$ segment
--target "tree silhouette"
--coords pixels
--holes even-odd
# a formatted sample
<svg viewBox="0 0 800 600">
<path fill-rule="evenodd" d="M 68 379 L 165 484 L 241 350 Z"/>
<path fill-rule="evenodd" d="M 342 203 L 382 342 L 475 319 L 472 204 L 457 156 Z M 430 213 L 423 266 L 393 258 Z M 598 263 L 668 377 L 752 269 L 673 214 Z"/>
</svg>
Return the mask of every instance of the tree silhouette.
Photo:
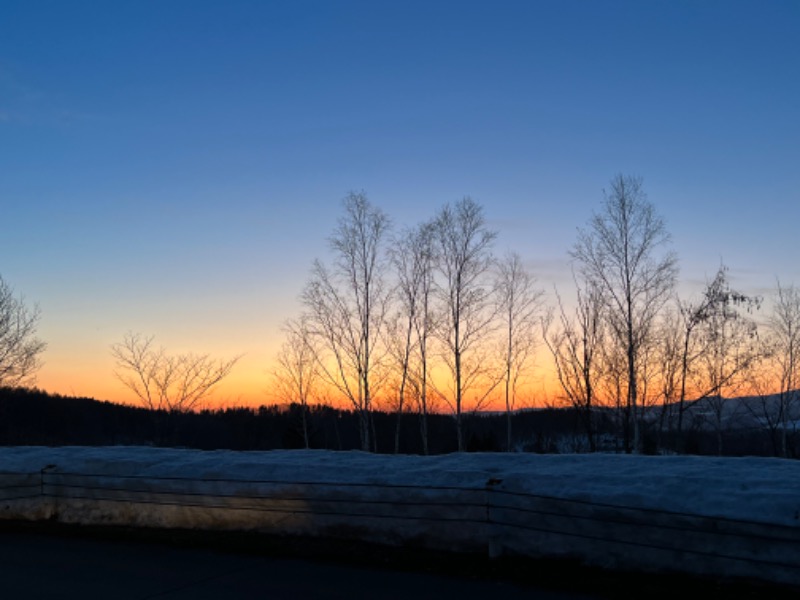
<svg viewBox="0 0 800 600">
<path fill-rule="evenodd" d="M 592 216 L 587 229 L 580 229 L 571 253 L 585 279 L 602 290 L 608 310 L 609 323 L 618 342 L 625 350 L 626 364 L 627 408 L 633 428 L 632 439 L 629 427 L 625 428 L 627 451 L 640 450 L 638 398 L 639 357 L 658 312 L 669 297 L 677 276 L 677 258 L 672 252 L 659 253 L 660 248 L 670 241 L 663 221 L 647 198 L 640 178 L 619 175 L 611 181 L 611 190 L 606 193 L 602 211 Z"/>
<path fill-rule="evenodd" d="M 180 413 L 194 410 L 231 371 L 240 357 L 225 360 L 191 353 L 173 355 L 167 354 L 164 348 L 155 346 L 153 336 L 146 337 L 136 333 L 127 333 L 122 342 L 112 345 L 111 353 L 116 363 L 115 376 L 135 394 L 143 406 L 152 410 Z"/>
<path fill-rule="evenodd" d="M 37 306 L 30 308 L 26 305 L 23 297 L 14 295 L 14 289 L 0 276 L 0 386 L 23 386 L 32 384 L 41 364 L 39 357 L 46 347 L 46 343 L 35 337 L 40 317 L 40 312 Z"/>
<path fill-rule="evenodd" d="M 372 205 L 364 193 L 351 193 L 344 200 L 345 213 L 330 239 L 330 245 L 335 254 L 333 267 L 329 268 L 318 260 L 314 262 L 312 275 L 302 295 L 308 334 L 315 340 L 320 376 L 347 399 L 359 415 L 362 450 L 372 450 L 374 445 L 371 417 L 375 383 L 381 367 L 381 349 L 379 344 L 388 308 L 389 296 L 385 280 L 387 261 L 384 245 L 390 222 L 384 212 Z"/>
<path fill-rule="evenodd" d="M 491 248 L 497 234 L 487 227 L 482 207 L 471 198 L 466 197 L 452 205 L 446 205 L 439 213 L 435 220 L 437 251 L 437 267 L 440 277 L 438 293 L 443 313 L 439 329 L 439 338 L 444 346 L 444 359 L 451 376 L 453 388 L 450 402 L 455 416 L 458 450 L 464 452 L 463 417 L 466 392 L 486 375 L 486 363 L 476 355 L 488 334 L 494 318 L 491 301 L 491 286 L 487 278 L 493 263 Z M 495 376 L 478 395 L 483 400 L 502 380 Z M 482 403 L 478 400 L 476 408 Z"/>
</svg>

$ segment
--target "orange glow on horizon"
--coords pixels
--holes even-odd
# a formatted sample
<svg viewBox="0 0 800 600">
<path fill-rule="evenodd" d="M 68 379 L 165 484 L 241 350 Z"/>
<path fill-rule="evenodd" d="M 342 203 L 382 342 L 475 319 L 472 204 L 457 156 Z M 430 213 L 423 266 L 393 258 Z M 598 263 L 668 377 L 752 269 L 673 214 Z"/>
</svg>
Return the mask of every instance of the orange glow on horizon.
<svg viewBox="0 0 800 600">
<path fill-rule="evenodd" d="M 63 364 L 49 361 L 37 377 L 35 387 L 49 393 L 72 397 L 85 397 L 124 405 L 143 406 L 139 399 L 113 375 L 113 365 L 109 359 L 98 368 L 87 361 L 80 362 L 74 359 Z M 287 400 L 272 389 L 271 366 L 262 362 L 265 356 L 245 357 L 197 409 L 254 408 L 287 404 Z M 532 367 L 525 384 L 518 387 L 514 409 L 539 408 L 554 406 L 565 406 L 566 402 L 552 366 L 548 365 Z M 454 411 L 441 394 L 450 393 L 446 377 L 440 372 L 435 379 L 442 393 L 431 392 L 429 406 L 430 412 L 450 414 Z M 353 405 L 338 392 L 317 393 L 309 403 L 313 405 L 322 404 L 341 409 L 354 409 Z M 502 383 L 481 406 L 480 411 L 505 411 Z M 373 408 L 380 411 L 393 412 L 397 403 L 385 389 L 373 399 Z M 777 379 L 764 375 L 760 390 L 754 378 L 749 388 L 739 387 L 732 395 L 764 394 L 764 390 L 773 388 L 768 383 Z M 464 414 L 476 409 L 473 395 L 468 393 L 463 408 Z M 415 404 L 406 400 L 407 410 L 415 411 Z"/>
<path fill-rule="evenodd" d="M 82 373 L 74 370 L 67 372 L 50 369 L 40 373 L 34 386 L 49 393 L 72 397 L 83 397 L 131 406 L 142 406 L 142 402 L 113 375 L 113 368 L 105 377 L 98 377 L 89 369 Z M 235 370 L 213 390 L 211 394 L 197 409 L 254 408 L 286 404 L 287 400 L 281 397 L 272 389 L 272 382 L 267 369 Z M 542 380 L 519 389 L 515 408 L 529 408 L 545 406 L 549 402 L 548 387 Z M 309 404 L 322 404 L 342 409 L 354 408 L 351 403 L 335 391 L 318 392 Z M 373 401 L 373 409 L 392 412 L 395 402 L 386 392 L 377 394 Z M 449 405 L 437 392 L 431 391 L 430 412 L 451 413 Z M 483 405 L 480 410 L 489 411 L 506 410 L 500 391 L 496 391 Z M 472 411 L 475 404 L 469 393 L 463 408 L 464 412 Z M 448 389 L 445 384 L 439 389 Z"/>
</svg>

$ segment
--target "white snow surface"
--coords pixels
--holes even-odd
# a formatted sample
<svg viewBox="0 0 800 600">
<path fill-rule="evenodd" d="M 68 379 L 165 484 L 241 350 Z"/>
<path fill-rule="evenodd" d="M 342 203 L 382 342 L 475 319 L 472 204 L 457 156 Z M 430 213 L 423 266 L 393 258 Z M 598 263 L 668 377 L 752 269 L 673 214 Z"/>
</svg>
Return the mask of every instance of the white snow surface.
<svg viewBox="0 0 800 600">
<path fill-rule="evenodd" d="M 596 454 L 544 455 L 513 453 L 461 453 L 428 457 L 314 450 L 248 452 L 130 447 L 0 447 L 0 519 L 87 525 L 260 532 L 271 535 L 300 535 L 334 540 L 345 538 L 408 548 L 430 548 L 501 556 L 564 557 L 603 567 L 724 575 L 800 586 L 800 461 L 774 458 L 730 458 Z"/>
<path fill-rule="evenodd" d="M 187 482 L 215 480 L 215 489 L 240 482 L 274 482 L 400 485 L 483 489 L 490 480 L 498 480 L 504 489 L 539 495 L 632 507 L 800 527 L 800 461 L 774 458 L 746 457 L 652 456 L 600 454 L 545 455 L 510 453 L 459 453 L 439 456 L 383 455 L 354 451 L 295 450 L 287 451 L 207 451 L 138 447 L 9 447 L 0 449 L 0 471 L 7 473 L 38 472 L 48 466 L 48 472 L 181 479 Z"/>
</svg>

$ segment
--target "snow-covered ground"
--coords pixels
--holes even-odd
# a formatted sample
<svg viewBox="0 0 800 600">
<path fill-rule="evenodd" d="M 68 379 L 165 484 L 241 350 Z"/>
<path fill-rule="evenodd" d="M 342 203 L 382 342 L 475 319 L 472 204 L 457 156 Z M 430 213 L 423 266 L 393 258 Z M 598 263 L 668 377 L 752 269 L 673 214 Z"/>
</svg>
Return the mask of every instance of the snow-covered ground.
<svg viewBox="0 0 800 600">
<path fill-rule="evenodd" d="M 240 530 L 350 538 L 387 544 L 443 548 L 459 552 L 484 552 L 491 555 L 565 556 L 599 566 L 684 571 L 723 576 L 754 578 L 800 585 L 800 461 L 764 458 L 662 457 L 596 454 L 553 455 L 477 453 L 436 456 L 380 455 L 359 452 L 303 451 L 235 452 L 125 447 L 16 447 L 0 449 L 0 517 L 8 519 L 53 519 L 67 523 Z"/>
</svg>

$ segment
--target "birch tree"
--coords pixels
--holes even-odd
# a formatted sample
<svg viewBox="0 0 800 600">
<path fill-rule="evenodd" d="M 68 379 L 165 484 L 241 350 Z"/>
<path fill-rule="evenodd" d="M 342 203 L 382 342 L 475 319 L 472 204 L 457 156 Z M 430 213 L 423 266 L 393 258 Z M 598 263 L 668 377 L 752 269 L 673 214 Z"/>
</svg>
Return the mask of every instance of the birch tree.
<svg viewBox="0 0 800 600">
<path fill-rule="evenodd" d="M 350 403 L 358 415 L 361 446 L 364 451 L 373 450 L 375 444 L 372 420 L 373 400 L 383 356 L 380 341 L 388 307 L 389 295 L 385 279 L 387 268 L 385 244 L 390 225 L 389 220 L 383 211 L 371 204 L 364 193 L 351 193 L 344 200 L 344 214 L 329 241 L 334 255 L 333 266 L 329 268 L 319 260 L 314 261 L 311 277 L 302 295 L 308 321 L 308 332 L 319 344 L 318 364 L 321 376 Z"/>
<path fill-rule="evenodd" d="M 624 352 L 626 360 L 626 403 L 630 412 L 633 431 L 625 430 L 626 451 L 640 451 L 638 398 L 639 357 L 657 314 L 669 297 L 677 276 L 677 259 L 673 253 L 664 249 L 670 240 L 663 221 L 647 198 L 640 178 L 618 175 L 611 182 L 610 190 L 606 193 L 601 212 L 594 214 L 586 229 L 578 229 L 578 239 L 570 252 L 585 279 L 600 287 L 606 300 L 610 327 Z"/>
<path fill-rule="evenodd" d="M 434 250 L 433 245 L 433 227 L 431 223 L 424 223 L 414 228 L 406 229 L 396 237 L 392 245 L 391 258 L 397 280 L 396 296 L 399 307 L 391 333 L 389 343 L 398 371 L 397 398 L 395 407 L 397 415 L 394 446 L 395 452 L 399 452 L 402 412 L 407 407 L 406 398 L 411 389 L 417 400 L 423 451 L 428 454 L 428 345 L 433 325 L 431 299 L 433 279 Z"/>
<path fill-rule="evenodd" d="M 275 387 L 275 393 L 286 402 L 299 404 L 301 413 L 301 430 L 305 449 L 310 447 L 310 441 L 308 415 L 309 405 L 316 392 L 319 376 L 317 361 L 318 352 L 314 345 L 315 340 L 311 338 L 304 318 L 288 321 L 284 327 L 286 338 L 278 352 L 273 373 L 273 379 Z"/>
<path fill-rule="evenodd" d="M 453 204 L 444 205 L 435 220 L 435 230 L 437 249 L 437 269 L 440 276 L 437 291 L 444 312 L 438 335 L 444 347 L 444 360 L 450 375 L 452 386 L 452 396 L 449 400 L 454 413 L 458 451 L 464 451 L 463 413 L 466 395 L 486 373 L 477 351 L 487 335 L 493 319 L 491 300 L 491 285 L 488 278 L 493 261 L 491 249 L 497 233 L 487 227 L 482 207 L 471 198 L 467 197 Z M 500 379 L 494 379 L 485 386 L 475 403 L 476 408 L 499 383 Z"/>
<path fill-rule="evenodd" d="M 728 275 L 728 268 L 721 264 L 713 279 L 707 283 L 700 299 L 694 302 L 678 300 L 678 312 L 680 316 L 682 334 L 680 356 L 677 431 L 679 449 L 683 448 L 683 430 L 688 388 L 694 375 L 694 370 L 699 360 L 714 350 L 708 346 L 715 340 L 715 335 L 703 335 L 703 327 L 709 325 L 719 328 L 725 320 L 735 318 L 734 308 L 743 306 L 754 307 L 756 298 L 751 298 L 731 288 Z M 698 397 L 705 397 L 714 392 L 707 387 L 716 385 L 709 380 L 694 391 Z"/>
<path fill-rule="evenodd" d="M 718 454 L 722 455 L 723 435 L 727 422 L 731 422 L 736 416 L 726 399 L 738 393 L 747 384 L 749 371 L 754 368 L 762 357 L 761 346 L 759 342 L 757 325 L 754 319 L 739 312 L 733 304 L 723 303 L 704 321 L 701 333 L 703 339 L 704 351 L 699 360 L 699 367 L 697 375 L 699 379 L 698 388 L 708 390 L 698 399 L 700 407 L 704 404 L 709 408 L 716 433 Z"/>
<path fill-rule="evenodd" d="M 557 314 L 550 313 L 543 321 L 543 339 L 554 360 L 557 379 L 568 403 L 577 411 L 585 431 L 589 449 L 593 453 L 597 448 L 594 419 L 597 384 L 600 377 L 599 357 L 604 335 L 603 320 L 603 303 L 601 291 L 596 287 L 581 287 L 576 280 L 577 301 L 572 314 L 565 308 L 560 296 L 556 290 L 558 309 Z M 556 324 L 552 326 L 554 319 Z"/>
<path fill-rule="evenodd" d="M 506 416 L 506 450 L 512 451 L 512 418 L 516 405 L 516 399 L 520 382 L 530 365 L 536 347 L 537 337 L 536 327 L 538 323 L 544 292 L 536 286 L 536 279 L 525 267 L 520 256 L 515 253 L 509 253 L 498 265 L 498 277 L 495 290 L 498 317 L 501 323 L 502 339 L 503 393 Z"/>
</svg>

